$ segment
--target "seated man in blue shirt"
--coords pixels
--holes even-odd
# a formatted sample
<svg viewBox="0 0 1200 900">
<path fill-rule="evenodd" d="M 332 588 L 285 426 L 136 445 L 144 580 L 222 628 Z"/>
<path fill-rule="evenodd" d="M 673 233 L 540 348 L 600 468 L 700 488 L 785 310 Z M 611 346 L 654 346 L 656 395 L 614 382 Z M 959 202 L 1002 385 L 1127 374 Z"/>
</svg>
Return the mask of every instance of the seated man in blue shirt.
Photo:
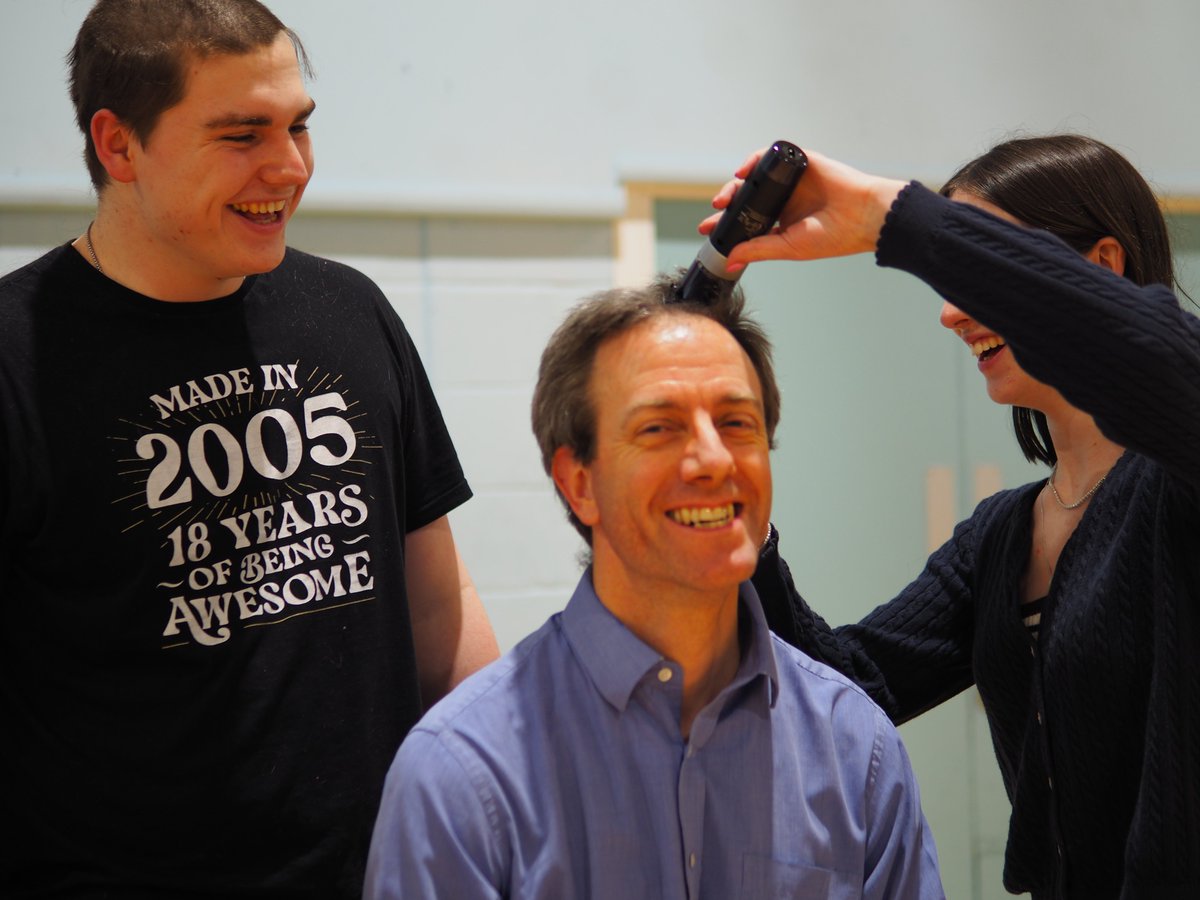
<svg viewBox="0 0 1200 900">
<path fill-rule="evenodd" d="M 780 409 L 767 338 L 743 314 L 740 293 L 712 308 L 671 303 L 672 286 L 663 279 L 646 289 L 604 292 L 573 310 L 543 354 L 533 406 L 533 424 L 546 466 L 574 524 L 591 546 L 591 561 L 567 607 L 498 662 L 469 679 L 427 714 L 404 742 L 389 773 L 368 861 L 367 898 L 617 898 L 942 898 L 935 851 L 905 751 L 891 723 L 863 692 L 844 678 L 772 636 L 750 583 L 769 525 L 772 491 L 769 452 Z"/>
</svg>

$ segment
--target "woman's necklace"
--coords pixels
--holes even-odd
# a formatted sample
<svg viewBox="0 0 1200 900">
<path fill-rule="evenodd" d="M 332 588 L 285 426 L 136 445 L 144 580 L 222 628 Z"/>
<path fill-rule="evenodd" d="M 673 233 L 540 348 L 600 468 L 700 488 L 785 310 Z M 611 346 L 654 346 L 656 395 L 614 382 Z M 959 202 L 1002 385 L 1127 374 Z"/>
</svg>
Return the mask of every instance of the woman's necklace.
<svg viewBox="0 0 1200 900">
<path fill-rule="evenodd" d="M 1067 503 L 1062 500 L 1055 486 L 1055 479 L 1057 472 L 1057 465 L 1052 470 L 1048 482 L 1052 494 L 1055 500 L 1062 509 L 1067 510 L 1073 510 L 1077 509 L 1090 499 L 1097 491 L 1107 478 L 1108 472 L 1105 472 L 1095 484 L 1078 500 L 1072 503 Z"/>
</svg>

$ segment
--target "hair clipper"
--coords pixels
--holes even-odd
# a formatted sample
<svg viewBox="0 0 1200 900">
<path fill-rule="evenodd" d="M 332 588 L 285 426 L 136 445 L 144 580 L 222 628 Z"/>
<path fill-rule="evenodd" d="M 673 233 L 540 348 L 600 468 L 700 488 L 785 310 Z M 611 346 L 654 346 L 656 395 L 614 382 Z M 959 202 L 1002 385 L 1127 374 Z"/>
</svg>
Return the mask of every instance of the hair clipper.
<svg viewBox="0 0 1200 900">
<path fill-rule="evenodd" d="M 737 244 L 763 234 L 773 227 L 809 162 L 801 148 L 781 139 L 771 145 L 742 184 L 698 253 L 683 279 L 676 287 L 675 301 L 710 305 L 732 289 L 742 273 L 727 273 L 727 255 Z"/>
</svg>

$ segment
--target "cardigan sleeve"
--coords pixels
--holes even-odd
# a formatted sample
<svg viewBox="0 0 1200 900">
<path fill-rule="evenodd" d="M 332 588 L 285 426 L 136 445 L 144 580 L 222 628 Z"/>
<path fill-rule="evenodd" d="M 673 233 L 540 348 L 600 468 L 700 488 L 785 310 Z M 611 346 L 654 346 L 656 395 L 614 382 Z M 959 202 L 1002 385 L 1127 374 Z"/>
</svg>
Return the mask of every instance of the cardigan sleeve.
<svg viewBox="0 0 1200 900">
<path fill-rule="evenodd" d="M 753 581 L 773 631 L 808 655 L 837 669 L 860 685 L 898 725 L 958 694 L 973 683 L 972 662 L 975 611 L 972 590 L 976 548 L 989 523 L 1015 495 L 1007 490 L 983 501 L 972 516 L 957 526 L 949 540 L 931 555 L 919 576 L 893 599 L 876 608 L 859 623 L 832 628 L 808 604 L 796 588 L 791 572 L 778 550 L 778 533 L 773 529 L 763 549 Z"/>
<path fill-rule="evenodd" d="M 1200 336 L 1200 319 L 1184 310 L 1168 285 L 1141 286 L 1089 261 L 1048 232 L 1016 226 L 969 205 L 948 200 L 913 182 L 901 192 L 889 213 L 877 247 L 877 263 L 917 275 L 950 302 L 1003 337 L 1025 372 L 1060 391 L 1071 404 L 1089 413 L 1110 440 L 1160 462 L 1174 477 L 1200 488 Z"/>
<path fill-rule="evenodd" d="M 1163 284 L 1142 287 L 1091 262 L 1049 233 L 1014 225 L 971 206 L 945 199 L 914 182 L 902 191 L 889 213 L 876 250 L 877 263 L 914 274 L 959 308 L 1002 336 L 1025 372 L 1060 391 L 1069 402 L 1092 415 L 1108 438 L 1159 463 L 1191 499 L 1200 494 L 1200 331 L 1200 320 L 1182 309 L 1173 291 Z M 905 721 L 971 685 L 971 647 L 975 610 L 972 594 L 976 549 L 989 522 L 1007 508 L 1004 492 L 983 502 L 972 517 L 958 526 L 949 542 L 932 555 L 918 579 L 855 625 L 830 628 L 799 595 L 773 534 L 753 579 L 772 627 L 784 638 L 858 682 L 896 722 Z"/>
</svg>

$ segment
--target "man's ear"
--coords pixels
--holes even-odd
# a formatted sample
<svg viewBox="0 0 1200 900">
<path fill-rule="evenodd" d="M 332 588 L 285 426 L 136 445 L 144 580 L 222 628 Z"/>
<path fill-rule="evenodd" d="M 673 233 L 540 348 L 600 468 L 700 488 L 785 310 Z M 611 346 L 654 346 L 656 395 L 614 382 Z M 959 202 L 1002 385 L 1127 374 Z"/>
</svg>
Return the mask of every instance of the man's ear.
<svg viewBox="0 0 1200 900">
<path fill-rule="evenodd" d="M 1123 247 L 1113 236 L 1106 236 L 1099 239 L 1085 255 L 1087 259 L 1119 275 L 1124 275 L 1126 260 L 1126 255 Z"/>
<path fill-rule="evenodd" d="M 551 474 L 556 487 L 578 519 L 586 526 L 594 526 L 598 521 L 598 511 L 593 492 L 590 467 L 580 462 L 569 448 L 561 446 L 555 451 L 551 464 Z"/>
<path fill-rule="evenodd" d="M 134 181 L 136 176 L 133 157 L 135 149 L 136 139 L 129 127 L 109 109 L 101 109 L 93 115 L 90 125 L 91 135 L 98 159 L 113 180 L 118 182 L 127 183 Z"/>
</svg>

